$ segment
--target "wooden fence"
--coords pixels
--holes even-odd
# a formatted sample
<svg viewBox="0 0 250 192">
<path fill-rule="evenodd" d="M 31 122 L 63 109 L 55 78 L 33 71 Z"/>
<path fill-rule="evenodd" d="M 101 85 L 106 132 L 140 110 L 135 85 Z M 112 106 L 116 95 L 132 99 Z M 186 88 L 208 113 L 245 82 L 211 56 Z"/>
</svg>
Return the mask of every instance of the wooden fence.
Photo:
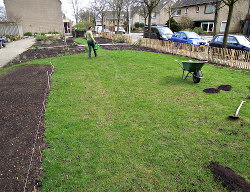
<svg viewBox="0 0 250 192">
<path fill-rule="evenodd" d="M 202 47 L 202 46 L 193 45 L 173 42 L 145 38 L 141 38 L 137 40 L 137 44 L 141 46 L 155 49 L 162 52 L 179 55 L 188 57 L 199 60 L 205 60 L 210 62 L 219 64 L 228 65 L 231 67 L 241 68 L 246 69 L 250 69 L 250 51 L 243 51 L 231 49 L 216 48 L 207 46 Z M 131 36 L 127 35 L 116 34 L 110 33 L 102 33 L 101 36 L 102 37 L 114 40 L 118 40 L 124 38 L 125 42 L 129 43 L 133 42 Z"/>
<path fill-rule="evenodd" d="M 122 34 L 106 33 L 101 33 L 101 37 L 109 39 L 116 41 L 123 40 L 124 38 L 124 42 L 128 43 L 132 43 L 132 39 L 130 35 Z"/>
<path fill-rule="evenodd" d="M 189 57 L 195 59 L 202 60 L 206 60 L 213 63 L 228 65 L 232 67 L 247 69 L 250 69 L 250 52 L 231 49 L 229 49 L 215 48 L 206 46 L 204 47 L 187 44 L 178 43 L 174 42 L 166 41 L 151 39 L 142 38 L 138 40 L 138 44 L 141 46 L 155 49 L 161 52 L 163 52 Z"/>
</svg>

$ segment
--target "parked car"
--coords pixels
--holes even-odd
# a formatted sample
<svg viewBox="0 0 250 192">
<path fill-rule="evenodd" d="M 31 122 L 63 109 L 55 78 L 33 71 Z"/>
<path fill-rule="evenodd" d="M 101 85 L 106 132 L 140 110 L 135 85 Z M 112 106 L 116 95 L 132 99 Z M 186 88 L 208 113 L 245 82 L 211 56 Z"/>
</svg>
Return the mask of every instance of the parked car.
<svg viewBox="0 0 250 192">
<path fill-rule="evenodd" d="M 126 32 L 124 28 L 120 26 L 118 30 L 118 33 L 122 33 L 125 34 L 125 32 Z M 117 33 L 117 27 L 115 27 L 115 33 Z"/>
<path fill-rule="evenodd" d="M 206 46 L 208 45 L 207 41 L 200 36 L 196 33 L 191 31 L 178 31 L 180 32 L 175 32 L 170 40 L 170 41 L 175 42 L 190 44 L 195 45 Z"/>
<path fill-rule="evenodd" d="M 150 38 L 152 39 L 167 40 L 171 39 L 171 38 L 173 34 L 173 33 L 168 27 L 164 26 L 151 26 L 151 33 Z M 145 38 L 149 38 L 149 29 L 147 25 L 144 30 L 144 32 L 143 37 Z"/>
<path fill-rule="evenodd" d="M 228 38 L 227 42 L 227 46 L 226 47 L 230 49 L 242 50 L 246 51 L 250 51 L 250 40 L 244 36 L 240 35 L 229 35 Z M 222 48 L 224 36 L 223 34 L 218 34 L 213 37 L 209 44 L 211 47 L 215 47 Z"/>
<path fill-rule="evenodd" d="M 108 29 L 104 29 L 103 32 L 106 33 L 110 33 L 112 32 Z"/>
<path fill-rule="evenodd" d="M 3 47 L 5 47 L 7 42 L 7 38 L 3 36 L 1 37 L 0 38 L 0 49 Z"/>
</svg>

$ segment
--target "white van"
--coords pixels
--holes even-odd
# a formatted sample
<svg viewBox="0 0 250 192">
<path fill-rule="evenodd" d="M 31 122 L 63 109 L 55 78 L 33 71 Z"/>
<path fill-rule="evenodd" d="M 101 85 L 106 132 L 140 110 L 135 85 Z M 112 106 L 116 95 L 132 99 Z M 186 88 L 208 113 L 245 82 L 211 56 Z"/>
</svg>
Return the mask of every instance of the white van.
<svg viewBox="0 0 250 192">
<path fill-rule="evenodd" d="M 126 31 L 125 30 L 123 27 L 119 27 L 119 28 L 118 32 L 122 32 L 124 35 Z M 117 27 L 115 27 L 115 33 L 117 31 Z"/>
</svg>

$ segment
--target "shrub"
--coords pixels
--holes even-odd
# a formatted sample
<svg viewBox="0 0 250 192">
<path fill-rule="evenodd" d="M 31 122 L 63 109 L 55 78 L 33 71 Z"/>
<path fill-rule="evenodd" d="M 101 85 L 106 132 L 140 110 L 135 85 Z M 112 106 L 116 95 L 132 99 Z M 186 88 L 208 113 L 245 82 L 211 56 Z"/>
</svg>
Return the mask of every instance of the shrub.
<svg viewBox="0 0 250 192">
<path fill-rule="evenodd" d="M 114 42 L 119 43 L 125 43 L 125 37 L 121 37 L 116 40 L 114 40 Z"/>
<path fill-rule="evenodd" d="M 51 31 L 47 33 L 50 34 L 59 34 L 59 32 L 54 32 L 56 31 L 52 32 Z"/>
<path fill-rule="evenodd" d="M 181 27 L 171 16 L 170 20 L 167 21 L 166 25 L 174 32 L 176 32 L 181 30 Z"/>
<path fill-rule="evenodd" d="M 142 28 L 146 25 L 143 23 L 139 23 L 139 27 Z"/>
<path fill-rule="evenodd" d="M 16 35 L 5 35 L 5 37 L 11 41 L 15 41 L 20 39 L 20 36 Z"/>
<path fill-rule="evenodd" d="M 195 27 L 192 31 L 200 35 L 207 35 L 207 32 L 203 31 L 203 29 L 199 27 Z"/>
<path fill-rule="evenodd" d="M 194 23 L 190 18 L 186 16 L 182 16 L 181 18 L 180 25 L 182 29 L 184 29 L 193 28 L 194 24 Z"/>
<path fill-rule="evenodd" d="M 24 36 L 32 36 L 32 33 L 30 32 L 26 32 L 25 31 Z"/>
<path fill-rule="evenodd" d="M 140 23 L 139 22 L 135 22 L 134 26 L 136 27 L 134 28 L 139 28 L 140 27 Z"/>
<path fill-rule="evenodd" d="M 45 40 L 48 38 L 44 35 L 37 35 L 36 37 L 36 41 L 40 41 Z"/>
</svg>

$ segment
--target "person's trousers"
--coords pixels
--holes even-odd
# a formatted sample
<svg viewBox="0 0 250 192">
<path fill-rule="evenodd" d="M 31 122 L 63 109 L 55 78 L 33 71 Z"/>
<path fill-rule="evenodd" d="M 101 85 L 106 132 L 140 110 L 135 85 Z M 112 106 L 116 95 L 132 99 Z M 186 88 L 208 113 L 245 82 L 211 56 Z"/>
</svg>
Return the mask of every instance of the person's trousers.
<svg viewBox="0 0 250 192">
<path fill-rule="evenodd" d="M 97 53 L 95 49 L 94 48 L 94 42 L 89 40 L 88 42 L 87 40 L 88 45 L 89 53 L 88 55 L 90 59 L 91 57 L 91 53 L 92 49 L 93 49 L 95 57 L 97 56 Z"/>
</svg>

